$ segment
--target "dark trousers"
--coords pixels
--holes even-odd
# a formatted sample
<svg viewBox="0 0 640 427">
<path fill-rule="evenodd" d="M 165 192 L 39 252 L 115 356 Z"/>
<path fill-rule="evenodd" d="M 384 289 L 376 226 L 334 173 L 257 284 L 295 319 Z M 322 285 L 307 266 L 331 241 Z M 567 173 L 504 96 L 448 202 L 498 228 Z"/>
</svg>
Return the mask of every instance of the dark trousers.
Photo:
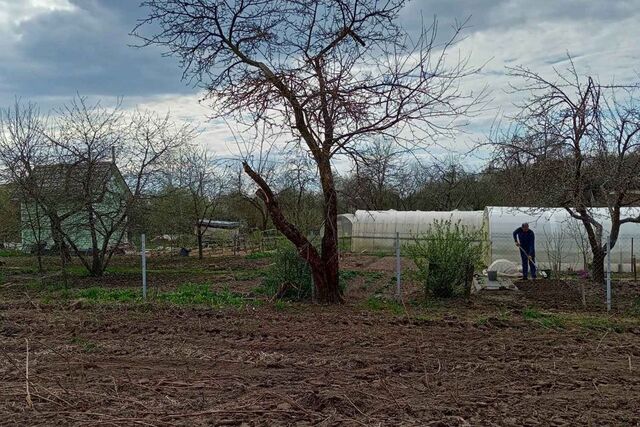
<svg viewBox="0 0 640 427">
<path fill-rule="evenodd" d="M 522 262 L 522 270 L 523 278 L 527 278 L 530 269 L 532 279 L 533 278 L 536 278 L 536 266 L 534 265 L 535 261 L 535 250 L 528 250 L 523 248 L 532 258 L 533 263 L 530 263 L 527 255 L 521 250 L 520 251 L 521 258 Z"/>
</svg>

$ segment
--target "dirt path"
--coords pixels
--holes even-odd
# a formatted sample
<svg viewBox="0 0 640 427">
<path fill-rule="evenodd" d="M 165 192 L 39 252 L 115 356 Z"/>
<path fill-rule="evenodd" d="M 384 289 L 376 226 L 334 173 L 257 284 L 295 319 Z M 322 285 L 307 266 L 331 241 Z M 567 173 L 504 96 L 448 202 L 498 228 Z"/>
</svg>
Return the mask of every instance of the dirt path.
<svg viewBox="0 0 640 427">
<path fill-rule="evenodd" d="M 85 307 L 35 306 L 24 301 L 3 303 L 0 333 L 0 425 L 350 425 L 637 425 L 640 408 L 640 336 L 632 331 L 623 333 L 577 329 L 545 329 L 529 323 L 513 321 L 499 327 L 458 320 L 410 321 L 384 313 L 365 311 L 354 306 L 325 309 L 306 306 L 280 311 L 265 307 L 230 310 L 164 308 L 139 306 Z M 29 342 L 29 382 L 33 409 L 27 408 L 25 377 L 26 338 Z"/>
</svg>

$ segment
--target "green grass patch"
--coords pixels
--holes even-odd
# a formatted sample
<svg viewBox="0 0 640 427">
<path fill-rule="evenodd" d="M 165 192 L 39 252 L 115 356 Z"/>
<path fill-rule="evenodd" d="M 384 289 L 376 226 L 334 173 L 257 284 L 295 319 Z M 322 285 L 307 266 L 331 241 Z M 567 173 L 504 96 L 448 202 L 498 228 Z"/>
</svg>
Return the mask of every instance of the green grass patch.
<svg viewBox="0 0 640 427">
<path fill-rule="evenodd" d="M 629 310 L 629 314 L 632 316 L 636 317 L 640 317 L 640 297 L 635 297 L 632 304 L 630 309 Z"/>
<path fill-rule="evenodd" d="M 206 305 L 214 307 L 224 307 L 228 306 L 239 307 L 246 305 L 247 301 L 242 295 L 232 292 L 227 287 L 220 291 L 212 291 L 210 285 L 204 284 L 196 284 L 188 283 L 180 286 L 176 291 L 158 293 L 155 298 L 160 301 L 168 302 L 177 305 Z"/>
<path fill-rule="evenodd" d="M 404 309 L 403 305 L 396 301 L 374 296 L 371 296 L 365 303 L 365 307 L 370 310 L 379 311 L 389 311 L 396 315 L 404 314 Z"/>
<path fill-rule="evenodd" d="M 576 320 L 576 322 L 579 326 L 587 329 L 604 331 L 611 330 L 617 332 L 624 332 L 624 326 L 619 322 L 613 319 L 608 318 L 604 317 L 581 317 Z"/>
<path fill-rule="evenodd" d="M 533 308 L 526 308 L 523 312 L 523 316 L 525 320 L 530 321 L 548 329 L 563 328 L 565 327 L 565 323 L 564 319 L 557 315 L 549 313 L 544 313 L 537 310 Z"/>
<path fill-rule="evenodd" d="M 365 272 L 361 272 L 361 274 L 365 279 L 365 284 L 369 285 L 377 282 L 382 278 L 384 277 L 384 273 L 376 271 L 367 271 Z M 394 276 L 393 283 L 395 283 L 395 278 Z"/>
<path fill-rule="evenodd" d="M 339 278 L 341 286 L 345 286 L 350 282 L 359 276 L 360 276 L 360 272 L 353 270 L 340 270 L 339 273 Z"/>
<path fill-rule="evenodd" d="M 246 281 L 267 277 L 267 271 L 260 269 L 253 269 L 251 270 L 238 270 L 231 273 L 233 276 L 234 280 L 241 281 Z"/>
<path fill-rule="evenodd" d="M 245 259 L 250 260 L 257 260 L 271 258 L 274 256 L 274 253 L 269 251 L 259 251 L 261 252 L 256 252 L 249 254 L 245 256 Z"/>
<path fill-rule="evenodd" d="M 485 326 L 489 324 L 489 317 L 485 316 L 480 316 L 474 321 L 474 325 L 477 326 Z"/>
<path fill-rule="evenodd" d="M 212 285 L 205 284 L 186 283 L 171 291 L 150 292 L 146 301 L 142 299 L 142 291 L 137 288 L 108 288 L 94 287 L 82 289 L 71 289 L 59 284 L 45 286 L 36 283 L 32 286 L 37 290 L 41 291 L 40 300 L 43 304 L 52 304 L 57 301 L 84 300 L 92 304 L 112 304 L 116 303 L 137 304 L 145 304 L 155 302 L 167 303 L 177 305 L 205 305 L 213 307 L 240 307 L 248 304 L 257 305 L 258 301 L 247 300 L 245 296 L 231 291 L 227 288 L 219 290 L 212 290 Z"/>
<path fill-rule="evenodd" d="M 293 309 L 293 305 L 290 301 L 282 300 L 276 300 L 274 303 L 274 309 L 281 312 L 283 311 L 287 311 Z"/>
<path fill-rule="evenodd" d="M 4 249 L 0 249 L 0 257 L 17 257 L 24 256 L 24 253 L 20 251 L 16 250 Z"/>
</svg>

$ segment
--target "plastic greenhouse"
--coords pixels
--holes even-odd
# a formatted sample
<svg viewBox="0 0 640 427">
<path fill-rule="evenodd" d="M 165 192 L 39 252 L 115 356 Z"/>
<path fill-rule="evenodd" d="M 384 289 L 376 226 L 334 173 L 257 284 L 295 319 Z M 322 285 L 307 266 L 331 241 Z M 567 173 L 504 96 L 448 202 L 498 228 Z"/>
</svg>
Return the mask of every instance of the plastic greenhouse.
<svg viewBox="0 0 640 427">
<path fill-rule="evenodd" d="M 484 228 L 488 243 L 487 264 L 499 259 L 519 261 L 519 253 L 514 244 L 512 232 L 523 223 L 527 222 L 536 234 L 536 263 L 543 268 L 552 268 L 560 270 L 580 270 L 585 268 L 585 254 L 587 262 L 591 257 L 591 252 L 584 227 L 580 221 L 572 218 L 564 208 L 486 207 L 484 214 Z M 612 251 L 611 263 L 613 271 L 632 271 L 632 250 L 637 251 L 640 240 L 640 224 L 628 223 L 622 225 L 618 239 Z M 605 242 L 611 225 L 607 208 L 595 208 L 590 211 L 603 224 Z M 640 208 L 627 208 L 622 211 L 623 216 L 640 214 Z"/>
<path fill-rule="evenodd" d="M 354 252 L 374 252 L 379 251 L 390 252 L 394 249 L 397 233 L 402 241 L 412 240 L 424 233 L 437 221 L 452 220 L 472 229 L 479 230 L 483 225 L 483 211 L 452 211 L 448 212 L 428 211 L 376 211 L 358 210 L 353 214 L 340 215 L 338 220 L 340 235 L 347 246 Z M 350 241 L 350 245 L 346 242 Z"/>
<path fill-rule="evenodd" d="M 421 236 L 437 221 L 451 220 L 474 230 L 482 230 L 486 266 L 499 259 L 504 259 L 519 263 L 519 253 L 514 244 L 512 235 L 513 231 L 523 223 L 527 221 L 536 234 L 536 261 L 539 267 L 561 270 L 582 270 L 591 258 L 591 252 L 584 227 L 581 222 L 571 217 L 564 208 L 488 207 L 483 211 L 375 211 L 359 210 L 352 214 L 338 215 L 338 226 L 342 249 L 358 253 L 393 252 L 397 234 L 403 244 Z M 612 251 L 612 270 L 628 272 L 632 270 L 633 251 L 640 252 L 640 224 L 628 223 L 621 226 L 619 237 Z M 592 214 L 602 222 L 606 238 L 610 225 L 608 210 L 604 208 L 592 209 Z M 640 208 L 624 208 L 622 216 L 640 216 Z"/>
</svg>

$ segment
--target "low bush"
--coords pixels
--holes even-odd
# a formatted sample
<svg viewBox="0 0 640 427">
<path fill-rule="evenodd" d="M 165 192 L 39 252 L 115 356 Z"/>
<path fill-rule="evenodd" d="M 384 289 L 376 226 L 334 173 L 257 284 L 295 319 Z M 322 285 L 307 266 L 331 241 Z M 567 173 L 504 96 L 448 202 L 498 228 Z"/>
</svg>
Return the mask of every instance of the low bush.
<svg viewBox="0 0 640 427">
<path fill-rule="evenodd" d="M 481 233 L 469 229 L 461 224 L 450 221 L 436 221 L 432 227 L 423 235 L 416 239 L 414 243 L 406 246 L 404 250 L 415 263 L 418 269 L 418 279 L 424 284 L 426 294 L 439 298 L 447 298 L 457 296 L 467 295 L 470 289 L 470 281 L 473 270 L 481 265 L 482 259 Z"/>
<path fill-rule="evenodd" d="M 297 250 L 291 243 L 280 243 L 273 255 L 273 263 L 268 269 L 262 283 L 263 293 L 277 299 L 300 300 L 306 300 L 312 298 L 312 291 L 313 281 L 310 267 L 299 255 Z"/>
</svg>

